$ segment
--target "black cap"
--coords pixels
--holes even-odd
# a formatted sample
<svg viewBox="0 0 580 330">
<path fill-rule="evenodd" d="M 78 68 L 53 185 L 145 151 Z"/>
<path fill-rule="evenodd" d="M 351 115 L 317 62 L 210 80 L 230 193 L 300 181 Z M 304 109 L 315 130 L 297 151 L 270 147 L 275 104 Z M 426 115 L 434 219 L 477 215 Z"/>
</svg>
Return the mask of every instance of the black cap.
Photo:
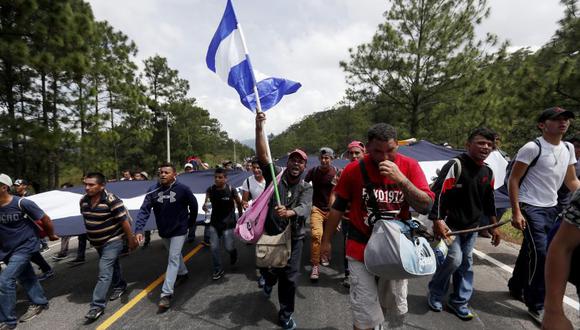
<svg viewBox="0 0 580 330">
<path fill-rule="evenodd" d="M 29 182 L 25 179 L 18 179 L 14 181 L 13 185 L 16 186 L 25 185 L 29 185 Z"/>
<path fill-rule="evenodd" d="M 538 123 L 543 122 L 549 119 L 553 119 L 559 116 L 563 116 L 568 119 L 572 119 L 576 117 L 575 116 L 573 112 L 564 109 L 559 107 L 553 107 L 551 108 L 545 109 L 540 115 L 538 118 Z"/>
</svg>

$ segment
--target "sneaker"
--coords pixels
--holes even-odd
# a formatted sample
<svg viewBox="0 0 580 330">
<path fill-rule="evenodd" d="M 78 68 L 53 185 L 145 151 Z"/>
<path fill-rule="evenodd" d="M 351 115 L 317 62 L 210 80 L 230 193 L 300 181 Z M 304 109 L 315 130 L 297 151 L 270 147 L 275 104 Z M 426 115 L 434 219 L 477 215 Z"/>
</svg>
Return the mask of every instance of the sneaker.
<svg viewBox="0 0 580 330">
<path fill-rule="evenodd" d="M 89 323 L 93 322 L 99 318 L 103 313 L 104 312 L 104 308 L 96 306 L 92 306 L 88 312 L 85 316 L 85 318 Z"/>
<path fill-rule="evenodd" d="M 39 251 L 41 253 L 45 252 L 50 250 L 50 247 L 48 245 L 44 244 L 45 245 L 42 245 Z"/>
<path fill-rule="evenodd" d="M 31 304 L 28 308 L 24 315 L 21 316 L 19 320 L 21 322 L 26 322 L 32 319 L 48 308 L 48 305 L 40 305 Z"/>
<path fill-rule="evenodd" d="M 321 259 L 321 265 L 325 267 L 328 267 L 330 264 L 329 260 L 327 259 Z"/>
<path fill-rule="evenodd" d="M 176 278 L 175 284 L 175 288 L 176 287 L 182 284 L 188 280 L 189 278 L 188 273 L 184 273 L 186 274 L 180 275 L 178 274 Z"/>
<path fill-rule="evenodd" d="M 281 322 L 282 329 L 287 330 L 291 330 L 296 329 L 296 324 L 292 317 L 291 316 L 289 320 L 285 322 Z"/>
<path fill-rule="evenodd" d="M 440 312 L 443 310 L 443 306 L 440 300 L 436 299 L 431 293 L 428 293 L 427 299 L 428 305 L 432 311 L 436 312 Z"/>
<path fill-rule="evenodd" d="M 230 265 L 232 265 L 232 266 L 236 264 L 238 260 L 238 254 L 236 249 L 234 249 L 230 254 Z"/>
<path fill-rule="evenodd" d="M 158 305 L 159 309 L 164 310 L 170 308 L 172 296 L 170 295 L 166 296 L 163 296 L 159 301 Z"/>
<path fill-rule="evenodd" d="M 345 277 L 342 282 L 342 285 L 346 288 L 350 288 L 350 276 L 345 276 Z"/>
<path fill-rule="evenodd" d="M 543 320 L 544 314 L 544 310 L 537 310 L 530 308 L 528 308 L 528 313 L 532 318 L 535 321 L 540 325 L 541 325 Z"/>
<path fill-rule="evenodd" d="M 262 289 L 263 289 L 263 293 L 266 298 L 270 298 L 273 288 L 272 286 L 269 286 L 265 284 L 264 285 Z"/>
<path fill-rule="evenodd" d="M 84 258 L 83 259 L 79 258 L 75 258 L 75 259 L 68 261 L 67 263 L 72 266 L 76 266 L 84 264 L 86 262 Z"/>
<path fill-rule="evenodd" d="M 109 298 L 110 301 L 113 301 L 119 299 L 125 292 L 127 288 L 126 284 L 125 286 L 113 288 L 112 292 Z"/>
<path fill-rule="evenodd" d="M 7 330 L 16 329 L 17 326 L 15 325 L 13 325 L 5 323 L 0 323 L 0 330 Z"/>
<path fill-rule="evenodd" d="M 38 281 L 43 281 L 50 278 L 54 276 L 54 274 L 55 274 L 53 269 L 48 270 L 48 271 L 43 273 L 37 277 Z"/>
<path fill-rule="evenodd" d="M 457 316 L 461 319 L 464 320 L 470 320 L 474 318 L 474 315 L 467 305 L 457 306 L 452 305 L 454 304 L 448 303 L 447 302 L 447 307 Z"/>
<path fill-rule="evenodd" d="M 313 281 L 318 281 L 320 274 L 319 266 L 318 265 L 314 265 L 313 267 L 312 265 L 312 272 L 311 270 L 310 280 Z"/>
<path fill-rule="evenodd" d="M 258 279 L 258 286 L 259 288 L 263 288 L 265 284 L 265 278 L 262 276 L 261 275 Z"/>
<path fill-rule="evenodd" d="M 225 274 L 223 270 L 218 271 L 214 272 L 212 276 L 212 280 L 217 280 L 221 279 L 224 275 Z"/>
<path fill-rule="evenodd" d="M 52 256 L 52 260 L 55 261 L 60 261 L 67 258 L 67 254 L 60 254 L 59 252 L 59 254 Z"/>
</svg>

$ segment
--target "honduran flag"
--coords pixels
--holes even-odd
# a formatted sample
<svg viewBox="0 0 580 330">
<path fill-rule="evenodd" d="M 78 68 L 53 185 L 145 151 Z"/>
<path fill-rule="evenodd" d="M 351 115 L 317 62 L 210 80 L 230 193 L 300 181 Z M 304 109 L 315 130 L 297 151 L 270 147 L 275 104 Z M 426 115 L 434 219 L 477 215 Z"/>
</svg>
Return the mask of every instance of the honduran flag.
<svg viewBox="0 0 580 330">
<path fill-rule="evenodd" d="M 246 49 L 242 32 L 234 12 L 231 0 L 228 0 L 224 14 L 215 34 L 210 43 L 206 57 L 206 61 L 208 68 L 218 74 L 221 79 L 237 91 L 243 105 L 252 111 L 256 111 L 256 97 L 254 94 L 254 89 L 255 79 L 249 56 Z M 257 85 L 262 111 L 266 111 L 274 106 L 281 100 L 284 95 L 295 93 L 301 87 L 300 83 L 280 78 L 275 78 L 271 77 L 258 82 Z"/>
</svg>

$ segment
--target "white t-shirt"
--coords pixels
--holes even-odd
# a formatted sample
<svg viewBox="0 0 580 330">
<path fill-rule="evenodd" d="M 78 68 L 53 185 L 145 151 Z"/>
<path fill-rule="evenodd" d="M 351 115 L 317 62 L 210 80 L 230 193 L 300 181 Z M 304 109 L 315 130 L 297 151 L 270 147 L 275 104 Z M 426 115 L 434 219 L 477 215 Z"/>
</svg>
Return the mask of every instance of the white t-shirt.
<svg viewBox="0 0 580 330">
<path fill-rule="evenodd" d="M 539 140 L 542 148 L 540 157 L 535 165 L 529 169 L 520 187 L 519 196 L 519 201 L 528 204 L 539 207 L 551 207 L 557 205 L 557 191 L 562 186 L 568 166 L 576 163 L 576 159 L 573 146 L 569 143 L 565 142 L 561 142 L 557 145 L 550 144 L 541 136 Z M 539 153 L 538 147 L 534 141 L 530 141 L 523 146 L 517 153 L 516 160 L 529 165 Z"/>
<path fill-rule="evenodd" d="M 240 189 L 243 191 L 249 191 L 251 195 L 251 200 L 254 200 L 258 198 L 260 194 L 264 191 L 265 187 L 265 179 L 262 179 L 262 182 L 258 182 L 253 175 L 244 180 L 242 185 Z"/>
</svg>

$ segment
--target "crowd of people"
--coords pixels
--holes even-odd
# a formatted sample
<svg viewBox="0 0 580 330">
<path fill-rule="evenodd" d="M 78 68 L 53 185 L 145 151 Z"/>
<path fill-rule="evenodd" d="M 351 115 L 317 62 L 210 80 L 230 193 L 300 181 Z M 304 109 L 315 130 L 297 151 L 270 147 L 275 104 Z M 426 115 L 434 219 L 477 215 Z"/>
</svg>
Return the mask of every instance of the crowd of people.
<svg viewBox="0 0 580 330">
<path fill-rule="evenodd" d="M 413 211 L 432 220 L 434 237 L 449 243 L 446 257 L 438 262 L 427 289 L 426 305 L 434 312 L 441 312 L 445 307 L 464 321 L 476 317 L 470 302 L 474 288 L 473 250 L 481 224 L 497 224 L 504 211 L 496 209 L 494 197 L 494 172 L 485 162 L 492 151 L 499 149 L 497 133 L 485 128 L 474 128 L 466 138 L 465 152 L 446 163 L 430 186 L 417 160 L 399 153 L 397 129 L 389 124 L 379 123 L 369 128 L 366 142 L 352 141 L 347 147 L 350 163 L 340 170 L 334 166 L 335 152 L 325 146 L 319 149 L 319 164 L 306 171 L 308 155 L 300 149 L 290 151 L 285 169 L 272 165 L 264 131 L 265 113 L 256 115 L 256 158 L 242 166 L 253 173 L 237 188 L 228 184 L 228 171 L 236 165 L 229 163 L 214 170 L 214 183 L 207 188 L 202 209 L 209 214 L 202 243 L 210 247 L 213 267 L 212 279 L 218 282 L 224 275 L 222 243 L 232 266 L 239 260 L 233 233 L 237 218 L 243 214 L 271 183 L 277 182 L 277 194 L 269 199 L 263 234 L 273 236 L 289 231 L 291 239 L 289 257 L 284 267 L 258 267 L 258 284 L 267 298 L 278 285 L 279 324 L 284 330 L 298 327 L 294 316 L 296 291 L 299 280 L 304 243 L 310 239 L 310 281 L 319 282 L 321 268 L 330 265 L 333 236 L 337 230 L 343 234 L 344 284 L 350 291 L 350 307 L 354 329 L 380 329 L 385 322 L 390 328 L 403 325 L 409 308 L 407 304 L 408 279 L 378 277 L 365 267 L 365 249 L 377 220 L 411 220 Z M 521 147 L 508 167 L 508 186 L 512 212 L 512 225 L 523 233 L 524 239 L 507 291 L 514 298 L 524 302 L 531 317 L 546 329 L 573 329 L 561 306 L 568 279 L 578 286 L 578 267 L 579 260 L 571 261 L 580 241 L 580 190 L 579 172 L 580 140 L 562 141 L 575 114 L 560 107 L 541 111 L 537 121 L 541 136 Z M 98 274 L 86 320 L 91 323 L 103 315 L 107 301 L 119 299 L 127 289 L 119 260 L 122 255 L 150 242 L 151 234 L 144 229 L 153 211 L 157 230 L 168 252 L 166 273 L 158 303 L 161 312 L 171 308 L 176 286 L 190 276 L 182 254 L 184 242 L 195 239 L 198 202 L 190 187 L 180 182 L 174 165 L 165 162 L 158 167 L 158 181 L 146 191 L 144 200 L 134 223 L 121 199 L 106 189 L 107 180 L 101 172 L 90 172 L 83 176 L 85 193 L 79 203 L 86 231 L 79 239 L 78 255 L 71 263 L 83 263 L 87 241 L 96 249 L 99 257 Z M 14 329 L 19 322 L 27 322 L 49 306 L 40 282 L 55 275 L 41 253 L 47 240 L 58 241 L 50 217 L 27 197 L 27 181 L 0 174 L 0 258 L 6 266 L 0 273 L 0 329 Z M 17 280 L 31 301 L 28 310 L 18 318 L 15 311 Z M 499 227 L 492 228 L 478 234 L 488 236 L 495 247 L 503 240 Z M 183 168 L 184 172 L 207 169 L 207 165 L 194 156 Z M 147 172 L 132 173 L 126 170 L 121 180 L 149 180 Z M 61 237 L 61 250 L 53 259 L 60 260 L 67 256 L 70 237 Z M 39 266 L 41 273 L 37 276 L 30 262 Z M 464 232 L 450 237 L 452 231 Z"/>
</svg>

